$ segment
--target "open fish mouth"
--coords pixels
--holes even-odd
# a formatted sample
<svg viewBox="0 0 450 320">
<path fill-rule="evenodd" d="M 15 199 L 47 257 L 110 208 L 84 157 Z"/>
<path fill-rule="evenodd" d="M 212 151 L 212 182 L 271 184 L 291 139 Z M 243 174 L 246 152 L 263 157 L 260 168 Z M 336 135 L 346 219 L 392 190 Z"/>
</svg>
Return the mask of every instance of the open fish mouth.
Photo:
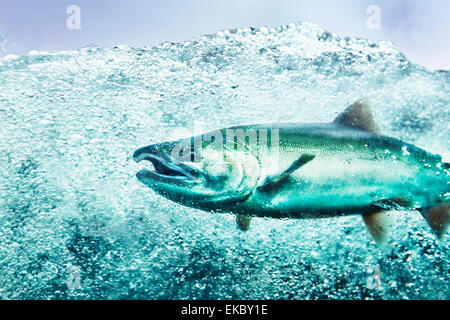
<svg viewBox="0 0 450 320">
<path fill-rule="evenodd" d="M 152 168 L 145 168 L 139 171 L 136 176 L 137 176 L 138 180 L 146 184 L 152 184 L 153 181 L 158 182 L 162 182 L 176 184 L 193 184 L 200 181 L 203 175 L 198 169 L 180 162 L 176 161 L 164 151 L 159 151 L 158 147 L 154 145 L 139 149 L 134 153 L 133 158 L 138 163 L 144 161 L 152 163 Z"/>
</svg>

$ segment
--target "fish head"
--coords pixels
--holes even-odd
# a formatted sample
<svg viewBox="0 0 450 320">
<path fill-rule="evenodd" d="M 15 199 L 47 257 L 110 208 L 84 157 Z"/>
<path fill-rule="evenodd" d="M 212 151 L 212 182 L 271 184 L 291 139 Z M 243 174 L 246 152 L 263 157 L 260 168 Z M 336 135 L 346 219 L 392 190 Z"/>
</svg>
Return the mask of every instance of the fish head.
<svg viewBox="0 0 450 320">
<path fill-rule="evenodd" d="M 151 163 L 152 168 L 145 168 L 137 173 L 138 180 L 156 192 L 173 201 L 189 206 L 207 210 L 219 210 L 229 204 L 233 204 L 244 200 L 251 194 L 256 187 L 260 173 L 259 161 L 251 153 L 240 150 L 229 150 L 222 144 L 201 142 L 196 144 L 195 137 L 181 140 L 150 145 L 136 150 L 133 156 L 134 160 L 138 162 Z"/>
</svg>

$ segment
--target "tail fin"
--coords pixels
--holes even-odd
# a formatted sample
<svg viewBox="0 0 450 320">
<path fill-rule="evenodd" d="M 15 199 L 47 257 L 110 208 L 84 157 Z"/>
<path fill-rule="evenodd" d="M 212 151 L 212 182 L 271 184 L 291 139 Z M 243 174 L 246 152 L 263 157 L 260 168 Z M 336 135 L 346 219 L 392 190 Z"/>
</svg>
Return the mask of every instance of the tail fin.
<svg viewBox="0 0 450 320">
<path fill-rule="evenodd" d="M 431 228 L 435 233 L 438 237 L 438 238 L 442 240 L 444 238 L 450 223 L 450 203 L 443 203 L 435 207 L 430 208 L 423 212 L 422 214 L 428 223 Z"/>
</svg>

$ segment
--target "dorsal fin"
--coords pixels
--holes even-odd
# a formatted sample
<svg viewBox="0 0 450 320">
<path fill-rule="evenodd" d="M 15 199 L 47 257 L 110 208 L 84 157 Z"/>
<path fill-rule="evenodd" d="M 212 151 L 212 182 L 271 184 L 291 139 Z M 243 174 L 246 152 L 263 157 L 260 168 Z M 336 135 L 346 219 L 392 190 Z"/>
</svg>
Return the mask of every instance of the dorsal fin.
<svg viewBox="0 0 450 320">
<path fill-rule="evenodd" d="M 351 105 L 334 120 L 334 122 L 339 124 L 367 131 L 378 134 L 379 133 L 379 129 L 373 118 L 372 112 L 370 106 L 368 102 L 361 100 L 359 100 Z"/>
</svg>

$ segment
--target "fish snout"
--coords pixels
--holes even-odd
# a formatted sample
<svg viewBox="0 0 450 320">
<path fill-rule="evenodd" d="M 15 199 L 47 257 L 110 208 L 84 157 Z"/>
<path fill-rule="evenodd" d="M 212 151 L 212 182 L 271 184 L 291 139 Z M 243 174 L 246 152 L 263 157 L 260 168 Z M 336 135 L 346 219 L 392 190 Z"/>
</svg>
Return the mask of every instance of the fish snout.
<svg viewBox="0 0 450 320">
<path fill-rule="evenodd" d="M 173 158 L 170 154 L 173 149 L 173 143 L 163 143 L 159 144 L 155 144 L 143 147 L 135 151 L 132 158 L 137 162 L 145 161 L 145 163 L 150 162 L 152 166 L 151 170 L 146 168 L 138 172 L 137 176 L 140 180 L 145 179 L 150 180 L 155 180 L 180 184 L 178 183 L 182 182 L 186 183 L 188 182 L 192 183 L 197 181 L 203 177 L 202 173 L 196 168 L 182 163 Z"/>
<path fill-rule="evenodd" d="M 136 162 L 140 162 L 140 161 L 150 157 L 159 156 L 161 155 L 161 149 L 158 144 L 154 144 L 152 145 L 147 146 L 137 149 L 133 154 L 133 158 Z"/>
</svg>

